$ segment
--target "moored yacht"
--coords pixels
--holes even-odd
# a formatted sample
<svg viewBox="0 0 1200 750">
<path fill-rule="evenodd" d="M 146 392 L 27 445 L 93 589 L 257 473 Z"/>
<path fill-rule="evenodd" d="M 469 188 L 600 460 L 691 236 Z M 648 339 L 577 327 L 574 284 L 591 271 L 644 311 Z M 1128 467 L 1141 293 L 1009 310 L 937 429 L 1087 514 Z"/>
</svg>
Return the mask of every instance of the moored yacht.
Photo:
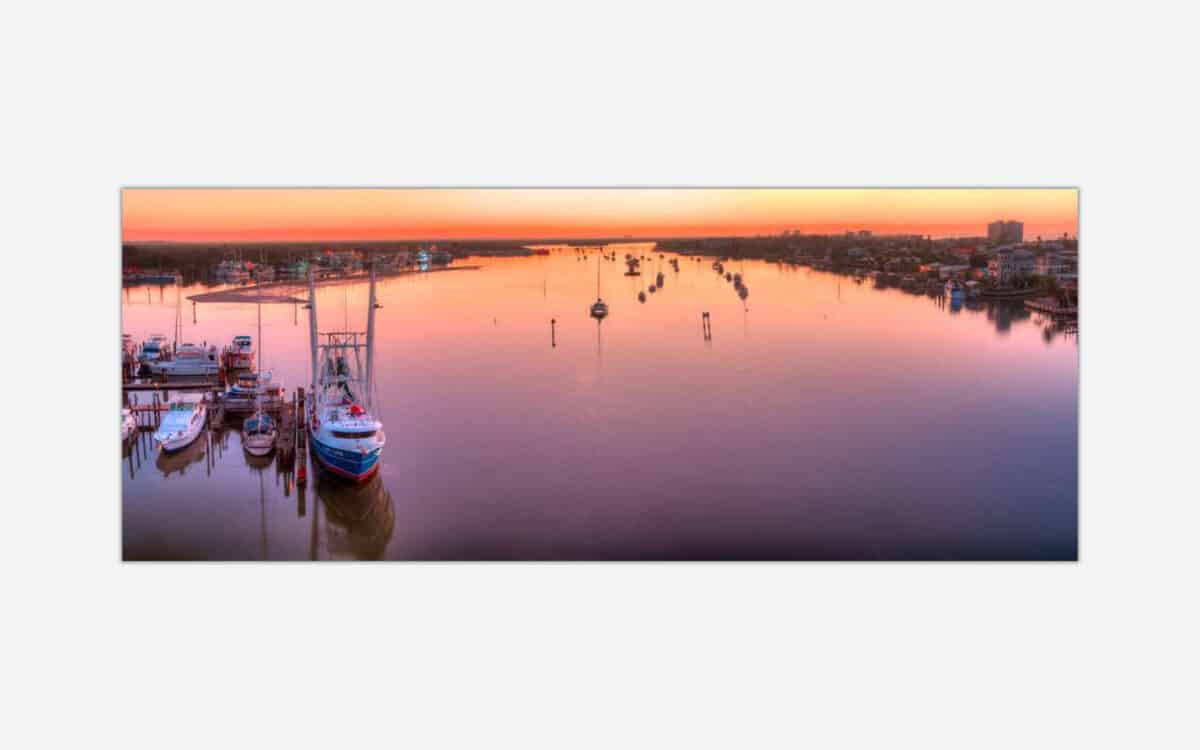
<svg viewBox="0 0 1200 750">
<path fill-rule="evenodd" d="M 234 413 L 248 413 L 253 411 L 259 406 L 267 410 L 276 410 L 281 407 L 283 400 L 283 387 L 273 382 L 272 372 L 260 374 L 252 372 L 239 372 L 234 381 L 220 398 L 227 411 Z"/>
<path fill-rule="evenodd" d="M 225 259 L 215 267 L 215 275 L 218 280 L 228 282 L 244 282 L 249 280 L 250 274 L 243 262 L 232 259 Z"/>
<path fill-rule="evenodd" d="M 254 368 L 255 357 L 252 342 L 252 338 L 248 335 L 238 335 L 233 338 L 231 345 L 225 348 L 225 353 L 230 369 L 241 370 L 250 370 Z"/>
<path fill-rule="evenodd" d="M 945 294 L 953 299 L 961 300 L 965 298 L 966 294 L 966 290 L 962 283 L 955 279 L 949 279 L 944 286 Z"/>
<path fill-rule="evenodd" d="M 218 374 L 220 367 L 217 351 L 215 346 L 204 347 L 189 343 L 184 343 L 176 349 L 174 360 L 151 363 L 150 368 L 155 375 L 174 376 L 205 376 Z"/>
<path fill-rule="evenodd" d="M 138 363 L 149 364 L 158 362 L 166 358 L 167 337 L 162 334 L 152 334 L 147 340 L 142 343 L 141 349 L 137 356 Z"/>
<path fill-rule="evenodd" d="M 192 443 L 204 428 L 206 416 L 206 407 L 202 396 L 180 394 L 169 401 L 161 421 L 153 436 L 155 445 L 161 450 L 168 452 L 180 450 Z"/>
</svg>

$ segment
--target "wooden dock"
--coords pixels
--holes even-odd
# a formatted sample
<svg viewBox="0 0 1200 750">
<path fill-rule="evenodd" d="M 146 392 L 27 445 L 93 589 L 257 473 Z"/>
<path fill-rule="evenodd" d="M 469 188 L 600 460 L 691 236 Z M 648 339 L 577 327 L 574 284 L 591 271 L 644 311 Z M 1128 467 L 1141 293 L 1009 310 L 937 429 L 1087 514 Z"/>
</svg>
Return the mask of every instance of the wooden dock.
<svg viewBox="0 0 1200 750">
<path fill-rule="evenodd" d="M 1045 297 L 1035 299 L 1025 300 L 1024 305 L 1027 309 L 1048 314 L 1055 317 L 1075 318 L 1078 314 L 1078 307 L 1064 307 L 1054 298 Z"/>
<path fill-rule="evenodd" d="M 122 384 L 123 390 L 128 391 L 173 391 L 218 390 L 222 385 L 220 377 L 211 378 L 149 379 L 134 380 Z"/>
</svg>

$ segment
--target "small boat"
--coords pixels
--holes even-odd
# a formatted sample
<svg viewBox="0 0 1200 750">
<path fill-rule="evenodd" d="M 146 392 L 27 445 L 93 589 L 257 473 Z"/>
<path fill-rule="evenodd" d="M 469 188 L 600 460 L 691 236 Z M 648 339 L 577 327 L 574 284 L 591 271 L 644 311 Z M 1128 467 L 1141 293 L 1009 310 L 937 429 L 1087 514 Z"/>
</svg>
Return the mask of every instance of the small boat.
<svg viewBox="0 0 1200 750">
<path fill-rule="evenodd" d="M 191 444 L 199 435 L 205 425 L 206 415 L 206 407 L 202 396 L 191 394 L 181 394 L 170 400 L 160 423 L 153 436 L 155 444 L 162 451 L 171 452 L 180 450 Z"/>
<path fill-rule="evenodd" d="M 261 391 L 261 384 L 257 373 L 249 372 L 240 372 L 221 398 L 221 402 L 227 411 L 234 413 L 244 412 L 248 413 L 254 410 Z"/>
<path fill-rule="evenodd" d="M 646 293 L 643 291 L 638 293 L 638 301 L 644 303 L 646 300 Z"/>
<path fill-rule="evenodd" d="M 135 432 L 137 427 L 136 420 L 130 408 L 122 408 L 121 419 L 121 437 L 122 441 L 126 441 Z"/>
<path fill-rule="evenodd" d="M 607 316 L 609 310 L 607 305 L 602 299 L 600 295 L 600 265 L 598 261 L 597 270 L 597 292 L 598 294 L 597 301 L 591 306 L 590 311 L 591 316 L 599 320 Z"/>
<path fill-rule="evenodd" d="M 966 289 L 960 282 L 955 279 L 949 279 L 944 286 L 945 294 L 953 299 L 961 300 L 966 297 Z"/>
<path fill-rule="evenodd" d="M 220 367 L 216 346 L 210 346 L 206 349 L 195 344 L 185 343 L 177 348 L 174 359 L 169 361 L 161 361 L 150 364 L 151 372 L 157 375 L 169 376 L 206 376 L 218 374 Z"/>
<path fill-rule="evenodd" d="M 244 263 L 233 259 L 226 259 L 217 265 L 215 269 L 214 274 L 219 281 L 238 283 L 247 282 L 250 278 L 250 273 L 246 268 Z"/>
<path fill-rule="evenodd" d="M 965 282 L 964 287 L 966 296 L 971 299 L 976 299 L 980 297 L 982 292 L 982 285 L 977 281 L 972 280 Z"/>
<path fill-rule="evenodd" d="M 162 334 L 152 334 L 147 340 L 142 343 L 141 349 L 137 356 L 138 363 L 149 364 L 154 363 L 164 359 L 167 353 L 166 351 L 167 337 Z"/>
<path fill-rule="evenodd" d="M 242 439 L 244 450 L 253 456 L 265 456 L 275 449 L 278 431 L 274 420 L 262 410 L 260 406 L 253 416 L 243 422 Z"/>
<path fill-rule="evenodd" d="M 725 280 L 728 281 L 732 281 L 732 274 L 727 272 L 726 274 L 725 272 Z"/>
<path fill-rule="evenodd" d="M 249 370 L 254 368 L 254 354 L 251 335 L 238 335 L 233 338 L 231 345 L 225 348 L 226 359 L 230 369 L 241 370 Z"/>
</svg>

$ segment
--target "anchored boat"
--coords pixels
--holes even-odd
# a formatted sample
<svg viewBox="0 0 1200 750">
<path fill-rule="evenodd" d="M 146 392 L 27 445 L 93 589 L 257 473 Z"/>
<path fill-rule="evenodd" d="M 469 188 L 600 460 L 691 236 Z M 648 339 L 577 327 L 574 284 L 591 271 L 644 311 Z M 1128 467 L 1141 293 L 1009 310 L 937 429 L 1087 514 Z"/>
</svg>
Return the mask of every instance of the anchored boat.
<svg viewBox="0 0 1200 750">
<path fill-rule="evenodd" d="M 590 315 L 598 320 L 606 317 L 609 311 L 607 304 L 602 299 L 600 295 L 600 264 L 598 259 L 597 272 L 597 301 L 590 307 Z"/>
<path fill-rule="evenodd" d="M 375 285 L 375 265 L 371 263 L 367 326 L 366 334 L 349 330 L 319 333 L 315 289 L 312 273 L 309 276 L 309 312 L 313 383 L 308 419 L 310 445 L 317 462 L 332 474 L 356 482 L 364 482 L 376 472 L 386 440 L 382 422 L 372 414 L 373 402 L 374 325 L 376 304 Z M 361 354 L 365 354 L 365 366 L 362 366 Z"/>
</svg>

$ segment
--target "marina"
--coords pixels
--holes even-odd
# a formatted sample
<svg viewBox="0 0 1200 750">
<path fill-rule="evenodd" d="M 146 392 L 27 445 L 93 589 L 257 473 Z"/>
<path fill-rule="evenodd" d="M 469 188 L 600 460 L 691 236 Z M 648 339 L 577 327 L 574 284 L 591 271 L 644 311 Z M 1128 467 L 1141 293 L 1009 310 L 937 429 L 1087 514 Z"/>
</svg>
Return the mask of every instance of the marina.
<svg viewBox="0 0 1200 750">
<path fill-rule="evenodd" d="M 178 339 L 222 347 L 247 334 L 256 353 L 265 339 L 267 361 L 254 364 L 283 390 L 277 407 L 264 410 L 276 431 L 272 450 L 255 456 L 254 399 L 229 399 L 241 371 L 222 366 L 209 378 L 129 378 L 122 397 L 137 428 L 122 447 L 125 559 L 929 559 L 1072 559 L 1075 553 L 1077 334 L 1020 301 L 990 300 L 920 284 L 920 293 L 814 268 L 759 260 L 691 259 L 641 243 L 598 247 L 560 246 L 538 255 L 468 259 L 472 273 L 380 273 L 372 300 L 369 269 L 357 278 L 210 289 L 185 285 L 177 290 L 195 304 L 192 317 L 178 315 L 177 298 L 123 290 L 123 331 L 136 343 L 179 322 Z M 208 421 L 194 441 L 173 452 L 156 450 L 153 437 L 177 392 L 201 397 Z M 637 258 L 645 273 L 627 277 L 626 254 Z"/>
</svg>

